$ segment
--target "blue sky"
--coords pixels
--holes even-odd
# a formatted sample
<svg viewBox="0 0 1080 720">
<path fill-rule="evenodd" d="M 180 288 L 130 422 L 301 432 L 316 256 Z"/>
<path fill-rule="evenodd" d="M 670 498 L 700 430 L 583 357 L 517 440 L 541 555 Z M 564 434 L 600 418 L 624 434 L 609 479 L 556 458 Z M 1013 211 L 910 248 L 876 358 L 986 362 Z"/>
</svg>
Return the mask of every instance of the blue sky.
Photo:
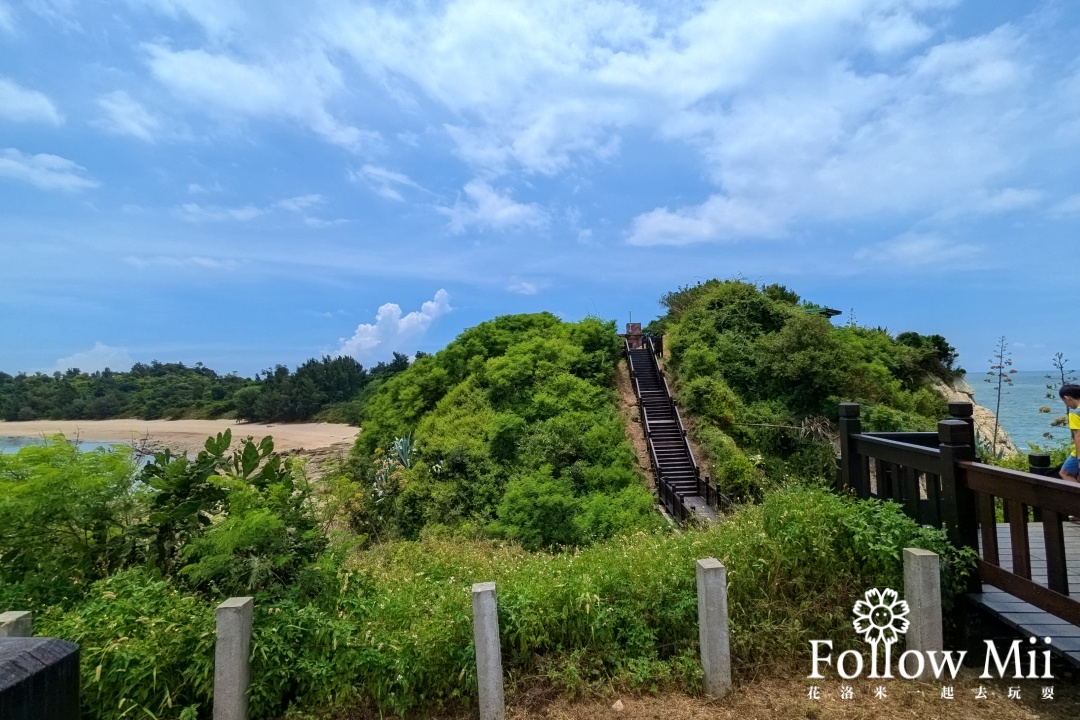
<svg viewBox="0 0 1080 720">
<path fill-rule="evenodd" d="M 437 350 L 465 328 L 499 314 L 548 310 L 567 318 L 653 319 L 663 292 L 712 277 L 778 282 L 863 324 L 946 335 L 969 370 L 982 371 L 999 335 L 1008 337 L 1017 368 L 1044 369 L 1059 349 L 1080 365 L 1073 284 L 1080 226 L 1080 9 L 1072 2 L 869 0 L 666 2 L 234 2 L 230 0 L 0 0 L 0 370 L 123 369 L 135 361 L 183 361 L 241 373 L 346 351 L 369 365 L 398 351 Z"/>
</svg>

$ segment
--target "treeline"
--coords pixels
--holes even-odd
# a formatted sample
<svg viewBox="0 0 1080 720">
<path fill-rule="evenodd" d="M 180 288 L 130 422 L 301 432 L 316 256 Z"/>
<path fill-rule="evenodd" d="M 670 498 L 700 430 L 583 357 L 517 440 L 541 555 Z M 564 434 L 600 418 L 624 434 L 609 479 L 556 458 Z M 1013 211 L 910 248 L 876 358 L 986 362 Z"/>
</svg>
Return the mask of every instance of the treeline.
<svg viewBox="0 0 1080 720">
<path fill-rule="evenodd" d="M 391 362 L 381 362 L 369 370 L 349 356 L 312 358 L 292 371 L 282 364 L 248 379 L 232 373 L 223 375 L 198 363 L 193 367 L 180 363 L 136 363 L 128 372 L 100 371 L 85 374 L 75 367 L 64 372 L 9 375 L 0 371 L 0 418 L 7 421 L 48 420 L 97 420 L 114 418 L 167 419 L 195 418 L 199 419 L 230 418 L 261 422 L 321 420 L 356 423 L 362 395 L 409 366 L 409 356 L 395 352 Z"/>
</svg>

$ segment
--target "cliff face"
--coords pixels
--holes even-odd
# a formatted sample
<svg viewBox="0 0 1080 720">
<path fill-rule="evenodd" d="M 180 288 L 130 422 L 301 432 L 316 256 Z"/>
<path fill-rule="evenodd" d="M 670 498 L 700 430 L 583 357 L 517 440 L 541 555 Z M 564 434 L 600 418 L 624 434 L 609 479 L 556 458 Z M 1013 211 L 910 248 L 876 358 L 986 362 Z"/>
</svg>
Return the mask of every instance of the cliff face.
<svg viewBox="0 0 1080 720">
<path fill-rule="evenodd" d="M 982 439 L 989 444 L 994 435 L 995 417 L 993 412 L 975 402 L 973 388 L 962 378 L 956 378 L 950 383 L 934 378 L 935 389 L 943 395 L 949 402 L 970 402 L 973 406 L 973 415 L 975 430 Z M 1006 455 L 1013 455 L 1018 454 L 1018 450 L 1000 425 L 997 429 L 997 447 L 1004 450 Z"/>
</svg>

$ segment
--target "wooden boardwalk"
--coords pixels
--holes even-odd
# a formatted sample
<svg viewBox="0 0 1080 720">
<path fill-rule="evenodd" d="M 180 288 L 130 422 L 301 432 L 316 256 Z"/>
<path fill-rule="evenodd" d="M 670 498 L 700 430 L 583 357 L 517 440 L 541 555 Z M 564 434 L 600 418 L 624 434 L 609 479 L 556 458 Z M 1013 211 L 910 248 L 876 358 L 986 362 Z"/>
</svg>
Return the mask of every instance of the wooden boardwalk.
<svg viewBox="0 0 1080 720">
<path fill-rule="evenodd" d="M 1028 636 L 1052 637 L 1052 645 L 1060 655 L 1080 667 L 1080 628 L 988 584 L 984 584 L 982 593 L 969 594 L 970 600 L 1007 625 Z M 1070 521 L 1062 523 L 1068 566 L 1069 594 L 1074 597 L 1080 595 L 1080 522 Z M 1032 581 L 1047 586 L 1046 556 L 1043 526 L 1041 522 L 1032 522 L 1027 525 L 1029 536 L 1028 546 L 1031 557 Z M 1003 569 L 1012 571 L 1012 541 L 1008 523 L 998 523 L 997 530 L 1000 562 Z"/>
</svg>

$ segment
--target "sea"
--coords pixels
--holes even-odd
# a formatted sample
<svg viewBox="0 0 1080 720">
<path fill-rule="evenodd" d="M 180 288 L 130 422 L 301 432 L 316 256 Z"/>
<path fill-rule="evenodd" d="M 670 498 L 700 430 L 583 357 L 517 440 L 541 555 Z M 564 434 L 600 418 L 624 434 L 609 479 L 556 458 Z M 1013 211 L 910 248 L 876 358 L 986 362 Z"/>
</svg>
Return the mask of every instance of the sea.
<svg viewBox="0 0 1080 720">
<path fill-rule="evenodd" d="M 27 437 L 20 437 L 0 436 L 0 454 L 16 452 L 23 447 L 31 445 L 40 445 L 44 443 L 43 438 Z M 85 451 L 89 451 L 101 448 L 108 448 L 116 444 L 124 445 L 115 441 L 79 440 L 77 444 L 80 450 Z"/>
<path fill-rule="evenodd" d="M 1060 385 L 1060 375 L 1055 371 L 1018 371 L 1010 376 L 1012 382 L 1003 386 L 998 420 L 1021 453 L 1030 452 L 1032 443 L 1046 449 L 1059 446 L 1069 441 L 1069 432 L 1064 428 L 1055 428 L 1050 425 L 1052 419 L 1066 415 L 1066 408 L 1057 395 L 1057 389 Z M 964 378 L 973 389 L 976 403 L 994 411 L 997 401 L 995 384 L 983 379 L 994 380 L 993 376 L 969 374 Z M 1051 413 L 1040 413 L 1041 407 L 1050 407 Z M 1052 439 L 1044 438 L 1044 432 L 1051 432 Z"/>
</svg>

